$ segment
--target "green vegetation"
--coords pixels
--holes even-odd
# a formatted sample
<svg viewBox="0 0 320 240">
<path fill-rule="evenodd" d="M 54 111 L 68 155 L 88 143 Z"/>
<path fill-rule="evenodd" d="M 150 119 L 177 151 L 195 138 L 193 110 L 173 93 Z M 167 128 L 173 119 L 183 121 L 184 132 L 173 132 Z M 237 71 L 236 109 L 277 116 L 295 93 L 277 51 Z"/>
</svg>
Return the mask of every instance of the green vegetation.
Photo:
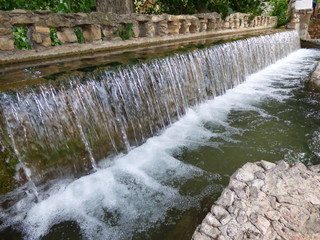
<svg viewBox="0 0 320 240">
<path fill-rule="evenodd" d="M 30 49 L 32 48 L 27 36 L 27 27 L 25 26 L 22 26 L 18 27 L 13 27 L 13 29 L 14 43 L 17 48 L 21 50 L 25 50 Z"/>
<path fill-rule="evenodd" d="M 57 33 L 55 28 L 50 28 L 50 32 L 51 44 L 53 46 L 58 46 L 62 44 L 61 42 L 58 38 Z"/>
<path fill-rule="evenodd" d="M 50 10 L 57 13 L 83 12 L 91 12 L 92 10 L 95 6 L 95 0 L 31 0 L 33 1 L 25 0 L 0 0 L 0 10 L 26 9 L 31 10 Z"/>
<path fill-rule="evenodd" d="M 288 23 L 289 19 L 287 14 L 288 4 L 287 0 L 270 0 L 269 3 L 272 7 L 273 5 L 273 9 L 270 14 L 273 16 L 277 16 L 278 17 L 277 26 L 279 27 L 284 25 Z"/>
<path fill-rule="evenodd" d="M 133 35 L 133 23 L 126 23 L 123 29 L 119 29 L 116 31 L 116 35 L 122 39 L 122 40 L 126 40 L 130 39 Z"/>
<path fill-rule="evenodd" d="M 153 13 L 186 14 L 190 14 L 202 12 L 214 11 L 220 13 L 224 16 L 233 12 L 238 12 L 251 13 L 254 15 L 258 15 L 263 11 L 264 5 L 261 0 L 245 0 L 241 1 L 235 0 L 155 0 L 154 7 L 150 6 L 147 6 L 146 13 Z M 82 12 L 91 12 L 96 7 L 96 0 L 33 0 L 35 1 L 21 0 L 10 1 L 4 0 L 0 0 L 0 10 L 24 9 L 35 10 L 50 10 L 59 13 Z M 134 1 L 136 12 L 143 4 L 143 0 L 132 0 Z M 282 2 L 282 0 L 271 0 L 271 2 Z"/>
<path fill-rule="evenodd" d="M 74 32 L 77 38 L 78 43 L 85 43 L 85 38 L 84 38 L 82 29 L 79 27 L 75 27 L 74 30 Z"/>
<path fill-rule="evenodd" d="M 155 4 L 153 9 L 151 5 L 146 11 L 148 13 L 158 13 L 181 14 L 190 14 L 206 12 L 216 12 L 220 13 L 224 18 L 229 14 L 236 12 L 251 13 L 254 17 L 262 13 L 265 7 L 264 3 L 260 0 L 245 0 L 241 1 L 231 0 L 173 0 L 156 0 Z M 136 12 L 142 5 L 142 0 L 135 0 Z"/>
</svg>

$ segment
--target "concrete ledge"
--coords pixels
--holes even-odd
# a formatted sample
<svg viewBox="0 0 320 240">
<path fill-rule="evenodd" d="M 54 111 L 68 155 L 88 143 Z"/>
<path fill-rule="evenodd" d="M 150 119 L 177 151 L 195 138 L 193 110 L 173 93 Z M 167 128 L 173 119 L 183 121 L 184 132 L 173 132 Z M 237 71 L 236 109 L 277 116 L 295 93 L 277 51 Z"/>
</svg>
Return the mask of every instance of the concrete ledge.
<svg viewBox="0 0 320 240">
<path fill-rule="evenodd" d="M 282 160 L 276 163 L 264 161 L 253 163 L 248 163 L 234 173 L 231 178 L 229 185 L 222 193 L 220 197 L 211 208 L 211 212 L 207 214 L 201 225 L 199 225 L 192 238 L 193 240 L 226 239 L 262 239 L 266 240 L 281 239 L 294 240 L 320 239 L 320 190 L 320 165 L 314 166 L 308 168 L 301 163 L 297 163 L 292 166 Z"/>
<path fill-rule="evenodd" d="M 87 54 L 92 54 L 98 52 L 112 52 L 124 49 L 130 49 L 140 47 L 153 46 L 163 44 L 178 42 L 189 40 L 206 38 L 211 37 L 229 35 L 241 33 L 245 33 L 247 34 L 260 32 L 262 33 L 268 30 L 271 30 L 275 28 L 263 26 L 265 27 L 255 27 L 243 29 L 233 29 L 210 32 L 192 33 L 180 35 L 174 35 L 159 37 L 149 37 L 132 39 L 124 41 L 107 41 L 109 42 L 102 41 L 84 44 L 74 44 L 39 50 L 11 51 L 1 53 L 0 65 L 27 62 L 36 60 L 53 59 L 64 57 Z M 276 31 L 284 31 L 282 30 L 273 30 Z"/>
</svg>

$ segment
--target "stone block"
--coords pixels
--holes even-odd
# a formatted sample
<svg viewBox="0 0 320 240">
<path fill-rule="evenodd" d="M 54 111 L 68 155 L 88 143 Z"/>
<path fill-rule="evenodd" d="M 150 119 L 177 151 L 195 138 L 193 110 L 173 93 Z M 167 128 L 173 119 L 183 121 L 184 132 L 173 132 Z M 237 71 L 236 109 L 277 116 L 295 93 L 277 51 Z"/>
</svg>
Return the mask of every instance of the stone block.
<svg viewBox="0 0 320 240">
<path fill-rule="evenodd" d="M 42 43 L 42 38 L 40 33 L 33 33 L 32 36 L 32 41 L 38 44 Z"/>
<path fill-rule="evenodd" d="M 243 170 L 241 167 L 240 169 L 239 169 L 233 174 L 231 178 L 234 178 L 238 180 L 239 181 L 244 182 L 248 182 L 254 180 L 254 174 L 252 172 Z"/>
<path fill-rule="evenodd" d="M 9 50 L 14 50 L 15 46 L 14 45 L 14 41 L 12 39 L 3 37 L 1 38 L 0 39 L 0 50 L 11 51 Z"/>
<path fill-rule="evenodd" d="M 39 17 L 31 17 L 27 15 L 17 15 L 19 16 L 12 17 L 10 21 L 12 25 L 17 26 L 23 26 L 31 24 L 33 24 L 37 21 L 39 21 Z"/>
<path fill-rule="evenodd" d="M 29 10 L 21 9 L 15 9 L 13 10 L 9 13 L 14 14 L 26 14 L 31 12 Z"/>
<path fill-rule="evenodd" d="M 68 27 L 72 27 L 74 26 L 73 22 L 69 19 L 65 17 L 61 14 L 52 14 L 54 15 L 50 15 L 46 21 L 46 25 L 49 27 L 57 28 Z"/>
<path fill-rule="evenodd" d="M 200 232 L 201 232 L 210 237 L 214 239 L 219 236 L 220 232 L 218 229 L 211 226 L 205 223 L 202 223 L 201 227 L 200 228 Z"/>
<path fill-rule="evenodd" d="M 101 27 L 97 25 L 84 25 L 86 26 L 82 26 L 83 35 L 86 41 L 89 42 L 100 40 L 102 39 L 101 32 Z"/>
<path fill-rule="evenodd" d="M 59 39 L 63 43 L 73 43 L 77 42 L 77 36 L 75 34 L 73 29 L 72 28 L 68 28 L 64 27 L 66 28 L 58 28 L 57 31 L 57 35 Z"/>
<path fill-rule="evenodd" d="M 42 46 L 46 47 L 50 47 L 52 42 L 50 36 L 50 35 L 45 36 L 44 34 L 42 37 Z"/>
<path fill-rule="evenodd" d="M 228 207 L 232 205 L 234 201 L 235 197 L 235 193 L 232 191 L 228 189 L 225 189 L 222 193 L 220 197 L 216 202 L 216 204 L 220 205 L 224 207 Z"/>
<path fill-rule="evenodd" d="M 35 26 L 35 32 L 40 33 L 50 33 L 50 28 L 48 27 L 39 26 Z"/>
<path fill-rule="evenodd" d="M 12 34 L 12 29 L 10 28 L 1 28 L 0 26 L 0 35 L 8 35 Z"/>
<path fill-rule="evenodd" d="M 3 23 L 8 22 L 10 18 L 9 17 L 8 13 L 4 11 L 0 11 L 0 24 Z"/>
</svg>

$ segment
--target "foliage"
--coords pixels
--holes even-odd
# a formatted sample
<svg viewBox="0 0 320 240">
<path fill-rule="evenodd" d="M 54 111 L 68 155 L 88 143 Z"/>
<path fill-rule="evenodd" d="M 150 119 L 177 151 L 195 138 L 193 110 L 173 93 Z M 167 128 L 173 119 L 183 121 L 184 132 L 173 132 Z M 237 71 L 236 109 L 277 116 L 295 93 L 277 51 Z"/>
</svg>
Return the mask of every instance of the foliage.
<svg viewBox="0 0 320 240">
<path fill-rule="evenodd" d="M 78 43 L 85 43 L 85 39 L 83 35 L 82 29 L 79 27 L 75 27 L 74 30 L 74 32 L 77 38 Z"/>
<path fill-rule="evenodd" d="M 235 12 L 250 13 L 255 16 L 262 14 L 262 13 L 264 9 L 264 5 L 261 0 L 243 0 L 241 1 L 229 1 L 230 6 Z"/>
<path fill-rule="evenodd" d="M 51 44 L 53 46 L 58 46 L 62 44 L 61 42 L 58 38 L 57 33 L 55 28 L 50 28 L 50 32 Z"/>
<path fill-rule="evenodd" d="M 21 26 L 19 27 L 13 27 L 13 29 L 14 43 L 17 48 L 21 50 L 25 50 L 30 49 L 32 48 L 28 39 L 27 34 L 27 27 L 25 26 Z"/>
<path fill-rule="evenodd" d="M 254 16 L 258 15 L 262 13 L 264 9 L 264 5 L 261 0 L 244 0 L 240 1 L 232 0 L 156 0 L 156 5 L 157 9 L 151 7 L 146 13 L 158 13 L 181 14 L 190 14 L 206 12 L 218 12 L 224 17 L 231 13 L 236 12 L 250 13 Z M 139 10 L 142 5 L 142 0 L 136 0 L 136 9 Z"/>
<path fill-rule="evenodd" d="M 130 39 L 133 35 L 133 23 L 126 23 L 123 29 L 119 29 L 116 31 L 116 35 L 122 39 L 122 40 L 126 40 Z"/>
<path fill-rule="evenodd" d="M 160 7 L 161 5 L 161 0 L 154 0 L 154 4 L 145 4 L 145 0 L 134 0 L 134 9 L 136 13 L 149 14 L 161 14 L 162 12 Z"/>
<path fill-rule="evenodd" d="M 270 0 L 269 3 L 273 8 L 273 9 L 270 14 L 270 15 L 275 16 L 279 17 L 278 18 L 277 26 L 279 27 L 288 23 L 289 20 L 287 14 L 288 4 L 287 0 Z"/>
<path fill-rule="evenodd" d="M 95 0 L 31 0 L 33 1 L 27 0 L 0 0 L 0 10 L 26 9 L 31 10 L 50 10 L 54 12 L 60 13 L 81 12 L 91 12 L 91 11 L 95 6 Z"/>
</svg>

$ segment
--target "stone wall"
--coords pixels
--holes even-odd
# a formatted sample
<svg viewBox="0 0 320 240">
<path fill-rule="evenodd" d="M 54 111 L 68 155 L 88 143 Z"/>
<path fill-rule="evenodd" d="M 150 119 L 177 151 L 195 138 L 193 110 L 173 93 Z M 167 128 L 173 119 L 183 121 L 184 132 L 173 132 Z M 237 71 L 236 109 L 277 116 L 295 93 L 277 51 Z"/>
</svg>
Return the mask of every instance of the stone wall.
<svg viewBox="0 0 320 240">
<path fill-rule="evenodd" d="M 158 37 L 172 35 L 187 34 L 191 34 L 203 32 L 216 32 L 235 29 L 250 29 L 272 27 L 276 26 L 277 18 L 270 16 L 257 16 L 251 22 L 249 19 L 250 15 L 238 13 L 233 14 L 224 19 L 217 13 L 213 13 L 190 15 L 147 15 L 137 14 L 125 15 L 107 14 L 99 12 L 88 13 L 58 14 L 47 11 L 14 10 L 12 11 L 0 11 L 0 51 L 11 51 L 15 49 L 13 33 L 13 27 L 18 26 L 27 26 L 27 33 L 29 41 L 34 49 L 51 48 L 50 28 L 54 28 L 60 41 L 65 45 L 71 44 L 77 42 L 77 37 L 74 31 L 74 27 L 80 27 L 86 42 L 111 41 L 120 40 L 116 33 L 125 27 L 127 23 L 133 23 L 133 38 L 152 37 Z"/>
<path fill-rule="evenodd" d="M 275 163 L 262 161 L 254 163 L 248 163 L 234 173 L 231 177 L 229 185 L 222 193 L 220 197 L 211 208 L 211 212 L 207 214 L 201 225 L 199 225 L 191 240 L 240 240 L 250 239 L 273 240 L 281 239 L 292 240 L 303 240 L 320 239 L 320 193 L 318 190 L 320 187 L 320 165 L 307 167 L 301 163 L 297 163 L 291 166 L 287 163 L 283 161 Z"/>
</svg>

